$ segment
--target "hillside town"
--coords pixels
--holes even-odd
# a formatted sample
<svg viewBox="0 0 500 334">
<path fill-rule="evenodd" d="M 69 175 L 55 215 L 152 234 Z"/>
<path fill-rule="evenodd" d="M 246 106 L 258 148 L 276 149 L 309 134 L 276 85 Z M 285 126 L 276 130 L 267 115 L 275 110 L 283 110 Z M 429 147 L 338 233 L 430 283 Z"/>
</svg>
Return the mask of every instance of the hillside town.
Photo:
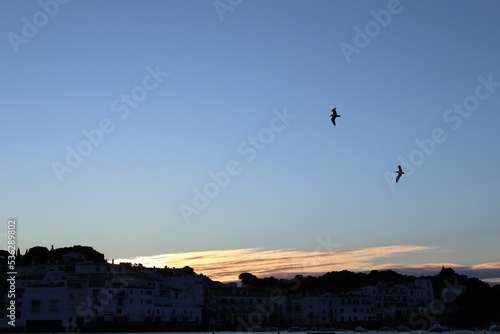
<svg viewBox="0 0 500 334">
<path fill-rule="evenodd" d="M 216 282 L 188 267 L 180 268 L 146 268 L 139 264 L 106 262 L 97 252 L 77 246 L 44 257 L 18 254 L 20 264 L 16 268 L 14 292 L 9 284 L 8 268 L 2 264 L 2 288 L 3 292 L 0 310 L 1 328 L 11 330 L 27 330 L 44 328 L 72 333 L 82 331 L 105 331 L 111 328 L 144 329 L 168 331 L 195 330 L 223 330 L 258 331 L 264 328 L 353 328 L 361 324 L 368 326 L 387 324 L 405 326 L 411 328 L 426 329 L 437 316 L 454 310 L 449 298 L 459 296 L 464 288 L 457 285 L 448 287 L 446 299 L 436 300 L 432 281 L 430 277 L 411 278 L 399 283 L 382 281 L 343 291 L 332 289 L 304 289 L 305 284 L 302 278 L 275 280 L 281 282 L 281 286 L 267 286 L 249 273 L 240 275 L 242 283 L 226 283 Z M 438 314 L 435 307 L 441 303 L 444 309 Z M 10 298 L 9 294 L 15 293 L 15 299 Z"/>
</svg>

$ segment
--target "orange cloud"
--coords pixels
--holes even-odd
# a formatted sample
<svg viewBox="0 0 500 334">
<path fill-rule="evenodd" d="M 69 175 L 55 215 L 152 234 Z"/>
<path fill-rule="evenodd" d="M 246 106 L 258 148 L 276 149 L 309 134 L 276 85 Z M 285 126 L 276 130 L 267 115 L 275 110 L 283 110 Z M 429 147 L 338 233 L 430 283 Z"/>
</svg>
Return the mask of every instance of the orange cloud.
<svg viewBox="0 0 500 334">
<path fill-rule="evenodd" d="M 493 285 L 500 284 L 500 277 L 496 278 L 491 278 L 481 279 L 484 281 L 488 283 Z"/>
<path fill-rule="evenodd" d="M 175 267 L 180 268 L 188 266 L 214 280 L 224 282 L 239 282 L 238 275 L 244 272 L 250 272 L 259 277 L 293 277 L 297 274 L 308 275 L 321 275 L 327 272 L 344 270 L 361 271 L 376 269 L 376 260 L 390 257 L 397 254 L 428 251 L 434 248 L 424 246 L 394 245 L 388 246 L 363 248 L 355 249 L 333 250 L 308 252 L 289 249 L 271 250 L 265 250 L 257 248 L 250 248 L 231 250 L 221 250 L 181 253 L 165 254 L 137 257 L 129 259 L 116 259 L 115 263 L 125 262 L 140 263 L 147 267 Z"/>
<path fill-rule="evenodd" d="M 490 263 L 486 263 L 474 265 L 470 267 L 471 269 L 478 270 L 496 270 L 500 269 L 500 262 L 488 262 Z"/>
</svg>

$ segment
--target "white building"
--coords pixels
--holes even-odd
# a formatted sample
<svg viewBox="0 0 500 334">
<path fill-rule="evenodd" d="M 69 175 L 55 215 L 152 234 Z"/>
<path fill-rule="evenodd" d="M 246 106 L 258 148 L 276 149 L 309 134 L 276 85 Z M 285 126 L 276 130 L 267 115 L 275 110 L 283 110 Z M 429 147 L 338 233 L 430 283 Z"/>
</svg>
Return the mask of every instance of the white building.
<svg viewBox="0 0 500 334">
<path fill-rule="evenodd" d="M 267 326 L 277 323 L 280 315 L 280 299 L 276 297 L 271 289 L 239 287 L 235 284 L 212 283 L 210 287 L 209 299 L 207 305 L 210 314 L 208 320 L 211 325 L 225 326 L 230 325 L 237 326 L 239 331 L 251 331 L 252 327 Z"/>
<path fill-rule="evenodd" d="M 201 323 L 201 311 L 204 299 L 201 281 L 196 274 L 172 269 L 152 269 L 122 265 L 84 263 L 80 264 L 54 264 L 18 266 L 16 281 L 16 325 L 22 328 L 27 327 L 35 328 L 43 326 L 61 327 L 66 326 L 73 328 L 102 323 L 150 323 L 154 322 L 192 324 Z M 6 313 L 3 313 L 2 323 L 6 323 Z"/>
<path fill-rule="evenodd" d="M 425 305 L 433 300 L 433 293 L 431 281 L 425 278 L 418 278 L 414 283 L 405 285 L 399 284 L 392 285 L 384 283 L 380 283 L 376 285 L 362 287 L 360 290 L 372 300 L 376 320 L 409 317 L 416 307 Z"/>
<path fill-rule="evenodd" d="M 282 316 L 287 324 L 299 326 L 328 326 L 334 323 L 341 323 L 358 322 L 407 317 L 418 307 L 429 304 L 433 299 L 433 289 L 430 279 L 424 278 L 418 278 L 413 284 L 399 285 L 380 284 L 362 287 L 361 289 L 340 294 L 305 295 L 301 296 L 288 296 L 282 308 Z"/>
<path fill-rule="evenodd" d="M 68 307 L 67 298 L 67 288 L 64 283 L 55 284 L 45 283 L 26 286 L 17 297 L 17 313 L 16 326 L 22 327 L 31 326 L 35 327 L 40 326 L 62 326 L 67 319 L 67 311 Z"/>
<path fill-rule="evenodd" d="M 361 290 L 358 290 L 342 294 L 338 296 L 339 300 L 338 305 L 338 314 L 336 318 L 336 322 L 349 322 L 370 321 L 375 319 L 375 315 L 374 311 L 373 300 Z"/>
<path fill-rule="evenodd" d="M 324 294 L 320 295 L 294 296 L 287 297 L 283 308 L 282 309 L 283 313 L 282 314 L 284 320 L 290 325 L 303 326 L 317 326 L 327 324 L 333 324 L 336 320 L 336 314 L 338 311 L 339 298 L 331 294 Z"/>
<path fill-rule="evenodd" d="M 330 293 L 318 295 L 292 296 L 287 297 L 285 305 L 283 309 L 283 317 L 288 325 L 303 326 L 317 326 L 326 327 L 331 326 L 335 323 L 342 323 L 374 320 L 373 304 L 371 298 L 360 291 L 352 291 L 352 292 L 341 294 L 330 294 Z"/>
</svg>

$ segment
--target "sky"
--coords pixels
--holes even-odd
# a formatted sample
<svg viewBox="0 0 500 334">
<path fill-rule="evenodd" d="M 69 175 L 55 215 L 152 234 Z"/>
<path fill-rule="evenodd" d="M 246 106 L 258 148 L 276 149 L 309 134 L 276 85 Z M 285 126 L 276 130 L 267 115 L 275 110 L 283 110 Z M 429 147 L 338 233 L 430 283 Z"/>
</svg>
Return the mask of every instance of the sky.
<svg viewBox="0 0 500 334">
<path fill-rule="evenodd" d="M 0 217 L 6 226 L 0 233 L 1 247 L 6 248 L 8 219 L 16 219 L 16 242 L 22 253 L 33 246 L 55 247 L 92 246 L 110 260 L 174 267 L 190 266 L 197 272 L 222 281 L 238 281 L 239 272 L 252 272 L 259 276 L 292 277 L 296 274 L 320 274 L 335 270 L 368 271 L 374 269 L 391 269 L 410 274 L 436 274 L 443 265 L 465 274 L 500 283 L 500 182 L 499 133 L 500 112 L 500 3 L 496 1 L 410 1 L 201 0 L 155 1 L 8 0 L 0 2 L 0 91 L 0 146 L 1 158 Z M 329 118 L 334 106 L 341 116 L 334 127 Z M 398 164 L 406 173 L 395 183 Z"/>
</svg>

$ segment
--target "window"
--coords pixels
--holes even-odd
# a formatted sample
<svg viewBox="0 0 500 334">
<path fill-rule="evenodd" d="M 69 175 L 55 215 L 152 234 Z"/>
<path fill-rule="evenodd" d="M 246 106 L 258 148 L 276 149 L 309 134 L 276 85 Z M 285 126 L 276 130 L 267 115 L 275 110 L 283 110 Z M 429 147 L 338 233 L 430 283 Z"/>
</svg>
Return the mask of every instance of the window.
<svg viewBox="0 0 500 334">
<path fill-rule="evenodd" d="M 51 312 L 55 312 L 59 311 L 58 307 L 59 301 L 57 300 L 50 300 L 49 303 L 49 311 Z"/>
<path fill-rule="evenodd" d="M 31 300 L 31 310 L 34 311 L 39 311 L 41 306 L 41 301 L 39 300 Z"/>
</svg>

